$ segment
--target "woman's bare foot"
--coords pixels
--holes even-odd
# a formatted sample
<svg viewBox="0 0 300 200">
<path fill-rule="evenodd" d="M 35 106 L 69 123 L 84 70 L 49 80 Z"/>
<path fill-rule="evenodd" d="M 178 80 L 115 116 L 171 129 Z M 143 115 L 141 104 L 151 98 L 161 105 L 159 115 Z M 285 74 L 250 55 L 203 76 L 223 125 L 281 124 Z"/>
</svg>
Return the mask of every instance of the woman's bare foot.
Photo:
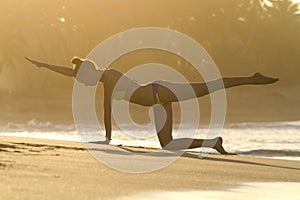
<svg viewBox="0 0 300 200">
<path fill-rule="evenodd" d="M 252 79 L 254 84 L 271 84 L 276 82 L 280 80 L 278 78 L 274 78 L 265 76 L 260 73 L 256 73 L 251 77 Z"/>
<path fill-rule="evenodd" d="M 217 139 L 216 137 L 217 141 L 214 147 L 214 149 L 220 153 L 221 154 L 225 155 L 229 155 L 231 153 L 226 152 L 226 151 L 223 146 L 223 141 L 222 137 L 217 137 Z"/>
</svg>

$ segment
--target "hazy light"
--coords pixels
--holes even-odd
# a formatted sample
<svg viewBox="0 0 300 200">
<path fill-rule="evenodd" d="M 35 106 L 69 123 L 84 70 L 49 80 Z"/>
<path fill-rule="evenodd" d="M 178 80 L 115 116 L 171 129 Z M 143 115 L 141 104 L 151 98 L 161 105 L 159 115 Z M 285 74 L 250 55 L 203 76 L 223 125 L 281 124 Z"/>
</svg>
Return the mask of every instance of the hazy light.
<svg viewBox="0 0 300 200">
<path fill-rule="evenodd" d="M 239 16 L 238 21 L 240 21 L 244 22 L 245 20 L 245 18 L 241 17 L 240 18 Z"/>
<path fill-rule="evenodd" d="M 177 60 L 177 66 L 180 66 L 181 65 L 181 61 L 179 60 Z"/>
<path fill-rule="evenodd" d="M 77 27 L 78 29 L 77 25 L 73 25 L 73 26 L 72 30 L 75 31 L 77 31 Z"/>
<path fill-rule="evenodd" d="M 59 20 L 59 21 L 63 23 L 67 20 L 63 17 L 61 17 L 57 19 Z"/>
</svg>

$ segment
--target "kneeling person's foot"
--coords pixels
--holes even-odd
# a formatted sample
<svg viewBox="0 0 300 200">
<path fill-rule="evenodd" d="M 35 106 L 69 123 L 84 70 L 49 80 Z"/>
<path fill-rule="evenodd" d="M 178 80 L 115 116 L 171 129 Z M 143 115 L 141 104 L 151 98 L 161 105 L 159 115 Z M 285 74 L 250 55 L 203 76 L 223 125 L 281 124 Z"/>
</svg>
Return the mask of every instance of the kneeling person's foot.
<svg viewBox="0 0 300 200">
<path fill-rule="evenodd" d="M 255 84 L 269 84 L 274 83 L 280 80 L 278 78 L 274 78 L 265 76 L 260 73 L 255 73 L 252 77 L 254 81 Z"/>
<path fill-rule="evenodd" d="M 223 141 L 222 137 L 217 137 L 217 139 L 216 137 L 217 141 L 214 147 L 214 149 L 220 153 L 221 154 L 226 155 L 227 153 L 227 155 L 230 153 L 226 152 L 226 151 L 223 146 Z"/>
</svg>

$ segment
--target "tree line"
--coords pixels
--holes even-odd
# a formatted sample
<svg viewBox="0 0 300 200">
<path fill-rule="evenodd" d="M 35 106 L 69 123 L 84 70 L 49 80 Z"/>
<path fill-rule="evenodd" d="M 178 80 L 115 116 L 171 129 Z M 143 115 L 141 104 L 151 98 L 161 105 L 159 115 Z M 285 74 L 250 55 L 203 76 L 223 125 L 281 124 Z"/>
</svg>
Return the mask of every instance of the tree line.
<svg viewBox="0 0 300 200">
<path fill-rule="evenodd" d="M 297 78 L 299 78 L 300 47 L 300 16 L 299 5 L 290 0 L 208 0 L 204 1 L 192 0 L 183 1 L 179 0 L 150 1 L 129 0 L 119 1 L 115 0 L 109 1 L 75 1 L 71 2 L 67 0 L 58 1 L 38 1 L 32 0 L 22 1 L 13 0 L 0 3 L 0 79 L 12 82 L 7 87 L 16 91 L 51 88 L 59 88 L 70 87 L 70 82 L 66 83 L 63 78 L 42 72 L 38 72 L 26 63 L 23 57 L 28 56 L 41 60 L 58 64 L 67 65 L 73 55 L 85 56 L 99 43 L 111 35 L 131 28 L 149 26 L 158 26 L 177 30 L 190 36 L 199 42 L 207 50 L 219 67 L 223 75 L 249 73 L 255 71 L 262 71 L 279 77 L 286 81 L 283 85 L 297 85 Z M 180 67 L 190 68 L 189 64 Z M 38 87 L 34 86 L 36 82 L 40 83 Z M 7 86 L 0 86 L 2 90 Z"/>
</svg>

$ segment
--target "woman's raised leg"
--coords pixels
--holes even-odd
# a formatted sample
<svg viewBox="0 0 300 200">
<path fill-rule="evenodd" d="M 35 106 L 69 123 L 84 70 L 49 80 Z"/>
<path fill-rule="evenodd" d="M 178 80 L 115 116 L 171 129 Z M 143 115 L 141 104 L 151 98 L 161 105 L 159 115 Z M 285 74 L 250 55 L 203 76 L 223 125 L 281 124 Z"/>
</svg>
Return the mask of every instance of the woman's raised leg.
<svg viewBox="0 0 300 200">
<path fill-rule="evenodd" d="M 221 89 L 234 87 L 244 85 L 248 85 L 269 84 L 274 83 L 278 81 L 278 79 L 264 76 L 259 73 L 257 73 L 252 76 L 248 77 L 227 77 L 207 82 L 197 83 L 175 83 L 164 81 L 160 81 L 158 85 L 162 86 L 158 88 L 159 95 L 163 102 L 175 102 L 187 100 L 195 98 L 204 96 Z"/>
<path fill-rule="evenodd" d="M 198 98 L 199 97 L 200 97 L 208 94 L 221 89 L 234 87 L 244 85 L 252 85 L 267 84 L 271 84 L 276 82 L 280 79 L 269 77 L 267 77 L 259 73 L 255 73 L 253 76 L 247 77 L 229 77 L 215 80 L 205 83 L 191 83 L 192 88 L 193 88 Z"/>
</svg>

